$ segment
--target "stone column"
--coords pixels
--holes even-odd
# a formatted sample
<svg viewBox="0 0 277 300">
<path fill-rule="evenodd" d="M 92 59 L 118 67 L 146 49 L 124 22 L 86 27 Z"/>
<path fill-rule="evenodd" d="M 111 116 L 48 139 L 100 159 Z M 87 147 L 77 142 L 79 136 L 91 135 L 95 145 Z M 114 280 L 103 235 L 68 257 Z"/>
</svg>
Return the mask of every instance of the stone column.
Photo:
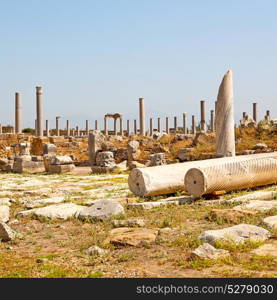
<svg viewBox="0 0 277 300">
<path fill-rule="evenodd" d="M 104 117 L 104 134 L 107 135 L 108 135 L 108 122 L 107 117 Z"/>
<path fill-rule="evenodd" d="M 194 134 L 196 133 L 196 121 L 195 123 L 196 119 L 195 121 L 195 117 L 196 116 L 192 115 L 192 124 L 191 133 Z"/>
<path fill-rule="evenodd" d="M 151 138 L 153 134 L 153 120 L 154 119 L 150 118 L 150 134 Z"/>
<path fill-rule="evenodd" d="M 69 138 L 70 134 L 70 122 L 68 119 L 66 122 L 66 127 L 67 135 Z"/>
<path fill-rule="evenodd" d="M 206 131 L 206 125 L 205 110 L 205 100 L 201 100 L 200 103 L 201 118 L 200 123 L 200 130 L 202 131 Z"/>
<path fill-rule="evenodd" d="M 46 136 L 49 137 L 49 122 L 50 121 L 46 120 L 46 125 L 45 123 L 46 127 Z"/>
<path fill-rule="evenodd" d="M 3 132 L 2 125 L 0 123 L 0 134 L 4 133 Z"/>
<path fill-rule="evenodd" d="M 114 135 L 117 135 L 117 118 L 114 118 Z"/>
<path fill-rule="evenodd" d="M 127 120 L 127 136 L 131 135 L 130 134 L 130 120 Z"/>
<path fill-rule="evenodd" d="M 75 129 L 72 129 L 72 136 L 75 136 Z"/>
<path fill-rule="evenodd" d="M 169 134 L 170 134 L 170 128 L 169 125 L 170 127 L 169 123 L 169 119 L 170 118 L 166 117 L 166 133 Z"/>
<path fill-rule="evenodd" d="M 216 154 L 223 157 L 230 156 L 235 156 L 235 145 L 234 122 L 233 97 L 233 85 L 232 72 L 230 69 L 224 76 L 219 89 L 217 99 L 218 105 L 216 122 L 217 120 L 216 129 Z"/>
<path fill-rule="evenodd" d="M 17 134 L 22 133 L 22 107 L 20 94 L 18 92 L 16 93 L 15 94 L 15 133 Z"/>
<path fill-rule="evenodd" d="M 89 133 L 89 120 L 86 120 L 86 135 L 90 134 Z"/>
<path fill-rule="evenodd" d="M 257 103 L 253 103 L 253 120 L 257 123 L 258 122 L 257 109 Z"/>
<path fill-rule="evenodd" d="M 183 133 L 186 134 L 187 132 L 186 128 L 187 130 L 187 113 L 185 113 L 187 112 L 183 113 Z"/>
<path fill-rule="evenodd" d="M 243 121 L 246 117 L 246 112 L 243 112 Z"/>
<path fill-rule="evenodd" d="M 56 119 L 56 136 L 60 136 L 59 123 L 60 116 L 57 116 Z"/>
<path fill-rule="evenodd" d="M 137 120 L 134 120 L 134 134 L 137 135 Z"/>
<path fill-rule="evenodd" d="M 213 132 L 214 132 L 214 110 L 212 110 L 210 111 L 211 115 L 210 126 L 210 131 Z"/>
<path fill-rule="evenodd" d="M 157 125 L 158 132 L 161 132 L 161 118 L 158 118 L 158 127 Z"/>
<path fill-rule="evenodd" d="M 76 132 L 77 136 L 80 136 L 80 130 L 78 124 L 76 127 Z"/>
<path fill-rule="evenodd" d="M 98 120 L 95 120 L 95 130 L 98 130 Z"/>
<path fill-rule="evenodd" d="M 265 120 L 270 121 L 270 112 L 268 109 L 266 112 Z"/>
<path fill-rule="evenodd" d="M 37 119 L 35 119 L 35 135 L 38 136 L 38 128 L 36 127 L 38 127 L 37 123 Z"/>
<path fill-rule="evenodd" d="M 139 98 L 139 108 L 140 124 L 140 135 L 143 136 L 145 135 L 145 113 L 144 102 L 144 98 Z"/>
<path fill-rule="evenodd" d="M 123 136 L 123 121 L 121 116 L 120 119 L 120 135 Z"/>
<path fill-rule="evenodd" d="M 174 133 L 176 134 L 178 129 L 178 125 L 177 122 L 178 124 L 177 120 L 177 116 L 175 116 L 174 119 Z"/>
<path fill-rule="evenodd" d="M 42 87 L 36 87 L 36 103 L 37 121 L 37 136 L 42 137 L 43 135 L 43 115 L 42 98 Z"/>
</svg>

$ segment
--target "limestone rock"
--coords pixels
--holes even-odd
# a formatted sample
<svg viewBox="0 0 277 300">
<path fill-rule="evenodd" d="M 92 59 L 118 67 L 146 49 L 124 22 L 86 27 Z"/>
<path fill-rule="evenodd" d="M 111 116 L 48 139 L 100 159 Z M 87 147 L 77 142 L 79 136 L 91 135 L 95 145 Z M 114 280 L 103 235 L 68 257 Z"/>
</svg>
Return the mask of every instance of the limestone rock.
<svg viewBox="0 0 277 300">
<path fill-rule="evenodd" d="M 11 205 L 11 199 L 9 198 L 0 198 L 0 206 L 4 205 L 9 206 Z"/>
<path fill-rule="evenodd" d="M 66 173 L 73 172 L 75 168 L 75 165 L 74 164 L 70 164 L 58 165 L 50 164 L 49 167 L 49 173 L 55 173 L 59 174 L 62 173 Z"/>
<path fill-rule="evenodd" d="M 193 258 L 208 259 L 215 259 L 224 258 L 230 256 L 230 255 L 229 251 L 221 249 L 214 248 L 213 246 L 207 243 L 203 243 L 205 244 L 201 245 L 191 253 L 191 257 Z"/>
<path fill-rule="evenodd" d="M 246 224 L 239 224 L 241 225 L 236 225 L 234 226 L 216 230 L 209 230 L 202 233 L 199 237 L 200 241 L 207 242 L 213 244 L 216 240 L 227 241 L 225 242 L 231 241 L 237 244 L 244 242 L 248 240 L 260 241 L 264 241 L 268 239 L 270 236 L 270 232 L 267 230 L 263 228 L 257 226 Z"/>
<path fill-rule="evenodd" d="M 265 144 L 263 143 L 260 143 L 256 144 L 253 148 L 253 150 L 263 150 L 268 148 L 269 147 Z"/>
<path fill-rule="evenodd" d="M 40 208 L 36 208 L 29 210 L 20 212 L 16 215 L 20 217 L 23 216 L 33 215 L 36 217 L 43 217 L 51 219 L 68 219 L 72 217 L 77 217 L 80 212 L 84 209 L 84 206 L 77 205 L 73 203 L 64 203 L 66 204 L 62 204 L 52 205 Z"/>
<path fill-rule="evenodd" d="M 277 229 L 277 215 L 273 216 L 272 216 L 264 218 L 261 223 L 263 224 L 261 225 L 264 225 L 270 228 L 272 228 Z"/>
<path fill-rule="evenodd" d="M 154 153 L 156 154 L 151 154 L 150 157 L 150 165 L 148 166 L 154 166 L 165 165 L 166 163 L 165 154 L 163 153 Z"/>
<path fill-rule="evenodd" d="M 43 147 L 43 154 L 50 154 L 55 155 L 57 153 L 57 149 L 56 145 L 52 144 L 44 144 Z"/>
<path fill-rule="evenodd" d="M 9 227 L 6 223 L 2 222 L 0 222 L 0 241 L 4 241 L 4 242 L 8 241 L 13 240 L 16 238 L 17 234 L 14 230 Z"/>
<path fill-rule="evenodd" d="M 117 215 L 124 214 L 124 210 L 123 206 L 116 201 L 111 199 L 105 199 L 101 200 L 95 201 L 93 205 L 89 207 L 84 208 L 80 213 L 78 217 L 78 218 L 83 220 L 86 219 L 99 220 L 103 220 Z"/>
<path fill-rule="evenodd" d="M 17 157 L 14 162 L 13 167 L 13 172 L 18 173 L 40 173 L 45 172 L 45 167 L 43 162 L 38 162 L 32 161 L 32 157 L 30 156 L 22 157 L 24 156 L 20 157 Z"/>
<path fill-rule="evenodd" d="M 100 167 L 114 168 L 116 166 L 115 163 L 113 152 L 108 151 L 104 151 L 102 152 L 98 152 L 96 155 L 96 165 Z"/>
<path fill-rule="evenodd" d="M 180 149 L 178 152 L 178 159 L 181 161 L 186 161 L 190 160 L 192 155 L 191 155 L 193 152 L 193 148 L 182 148 L 184 149 Z"/>
<path fill-rule="evenodd" d="M 5 223 L 9 221 L 10 214 L 10 210 L 9 206 L 5 205 L 1 205 L 0 208 L 0 222 L 5 222 Z"/>
<path fill-rule="evenodd" d="M 130 161 L 132 162 L 128 162 L 128 166 L 130 170 L 134 169 L 135 168 L 143 168 L 147 167 L 145 165 L 140 163 L 136 161 Z"/>
<path fill-rule="evenodd" d="M 91 246 L 91 247 L 85 250 L 84 253 L 88 255 L 95 256 L 103 256 L 109 253 L 109 251 L 101 248 L 97 246 Z"/>
<path fill-rule="evenodd" d="M 128 143 L 127 150 L 127 155 L 128 167 L 130 168 L 131 163 L 134 161 L 138 160 L 140 155 L 139 144 L 139 142 L 134 140 Z"/>
<path fill-rule="evenodd" d="M 62 165 L 73 164 L 72 158 L 69 156 L 53 156 L 51 161 L 51 165 Z"/>
<path fill-rule="evenodd" d="M 132 246 L 137 247 L 141 246 L 155 242 L 158 232 L 158 230 L 143 228 L 127 228 L 123 227 L 121 228 L 116 228 L 111 230 L 110 233 L 110 237 L 104 242 L 108 243 L 108 242 L 117 246 Z"/>
<path fill-rule="evenodd" d="M 260 200 L 252 200 L 247 203 L 244 203 L 233 208 L 235 210 L 245 210 L 243 209 L 250 210 L 265 211 L 270 210 L 277 207 L 277 200 L 264 201 Z"/>
<path fill-rule="evenodd" d="M 27 202 L 25 206 L 26 206 L 26 208 L 30 209 L 38 207 L 44 205 L 56 204 L 64 202 L 65 198 L 63 197 L 54 197 L 52 198 L 48 198 L 36 200 Z"/>
<path fill-rule="evenodd" d="M 120 227 L 144 227 L 145 225 L 145 224 L 144 220 L 140 219 L 131 219 L 129 220 L 112 220 L 111 224 L 112 222 L 113 227 L 117 228 Z"/>
</svg>

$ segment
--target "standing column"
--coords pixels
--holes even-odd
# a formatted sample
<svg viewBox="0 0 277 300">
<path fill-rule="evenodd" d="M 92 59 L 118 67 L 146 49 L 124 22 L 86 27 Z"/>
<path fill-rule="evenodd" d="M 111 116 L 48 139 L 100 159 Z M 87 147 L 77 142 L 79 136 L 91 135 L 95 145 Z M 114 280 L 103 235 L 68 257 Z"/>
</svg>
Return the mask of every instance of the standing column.
<svg viewBox="0 0 277 300">
<path fill-rule="evenodd" d="M 114 135 L 117 135 L 117 118 L 114 118 Z"/>
<path fill-rule="evenodd" d="M 167 118 L 166 116 L 166 133 L 169 134 L 170 134 L 169 120 L 168 116 Z"/>
<path fill-rule="evenodd" d="M 73 127 L 72 132 L 72 136 L 75 136 L 75 129 Z"/>
<path fill-rule="evenodd" d="M 0 123 L 0 134 L 4 133 L 3 132 L 2 125 Z"/>
<path fill-rule="evenodd" d="M 59 123 L 60 116 L 57 116 L 56 119 L 56 136 L 60 136 Z"/>
<path fill-rule="evenodd" d="M 177 122 L 178 124 L 177 120 L 177 116 L 175 116 L 174 119 L 174 132 L 176 135 L 177 132 L 178 126 Z"/>
<path fill-rule="evenodd" d="M 211 110 L 210 113 L 211 113 L 210 128 L 211 132 L 214 132 L 214 110 Z"/>
<path fill-rule="evenodd" d="M 257 109 L 257 103 L 253 103 L 253 120 L 257 123 L 258 122 Z"/>
<path fill-rule="evenodd" d="M 79 136 L 80 136 L 80 132 L 78 124 L 76 127 L 76 135 Z"/>
<path fill-rule="evenodd" d="M 158 121 L 158 127 L 157 125 L 158 129 L 157 127 L 159 133 L 160 131 L 161 133 L 161 119 L 159 116 Z"/>
<path fill-rule="evenodd" d="M 46 136 L 49 137 L 49 122 L 50 121 L 46 120 L 46 125 L 45 123 L 46 127 Z"/>
<path fill-rule="evenodd" d="M 195 123 L 196 119 L 195 121 L 195 117 L 196 116 L 192 115 L 192 124 L 191 133 L 194 134 L 196 133 L 196 121 Z"/>
<path fill-rule="evenodd" d="M 36 103 L 37 121 L 37 136 L 42 137 L 43 135 L 43 115 L 42 98 L 42 87 L 36 87 Z"/>
<path fill-rule="evenodd" d="M 246 119 L 246 112 L 243 112 L 243 120 Z"/>
<path fill-rule="evenodd" d="M 268 109 L 266 112 L 266 120 L 270 121 L 270 111 Z"/>
<path fill-rule="evenodd" d="M 127 120 L 127 136 L 131 135 L 130 134 L 130 120 Z"/>
<path fill-rule="evenodd" d="M 137 135 L 137 121 L 135 118 L 134 123 L 134 134 Z"/>
<path fill-rule="evenodd" d="M 104 134 L 107 135 L 108 135 L 108 126 L 107 117 L 104 117 Z"/>
<path fill-rule="evenodd" d="M 89 120 L 86 120 L 86 135 L 89 135 Z"/>
<path fill-rule="evenodd" d="M 200 130 L 202 131 L 206 131 L 206 126 L 205 111 L 205 100 L 201 100 L 203 101 L 200 101 L 201 119 L 200 124 Z"/>
<path fill-rule="evenodd" d="M 150 118 L 150 134 L 151 138 L 153 134 L 153 120 L 154 119 Z"/>
<path fill-rule="evenodd" d="M 98 130 L 98 120 L 95 120 L 95 130 Z"/>
<path fill-rule="evenodd" d="M 15 133 L 17 134 L 22 133 L 22 107 L 20 94 L 18 92 L 16 93 L 15 94 Z"/>
<path fill-rule="evenodd" d="M 186 131 L 187 126 L 186 122 L 187 124 L 186 118 L 187 120 L 187 113 L 183 113 L 183 131 L 185 135 L 187 131 L 187 129 Z"/>
<path fill-rule="evenodd" d="M 69 138 L 70 134 L 70 122 L 68 119 L 66 122 L 66 127 L 67 135 Z"/>
<path fill-rule="evenodd" d="M 144 102 L 144 98 L 139 98 L 139 108 L 140 124 L 140 135 L 143 136 L 145 135 L 145 113 Z"/>
<path fill-rule="evenodd" d="M 37 118 L 35 121 L 35 135 L 38 136 L 38 131 Z"/>
<path fill-rule="evenodd" d="M 233 99 L 233 86 L 232 71 L 229 70 L 224 76 L 219 88 L 217 99 L 218 105 L 217 112 L 217 116 L 216 121 L 217 119 L 216 130 L 216 154 L 223 157 L 230 156 L 235 156 L 235 137 L 234 122 Z"/>
<path fill-rule="evenodd" d="M 120 119 L 120 135 L 123 136 L 123 121 L 121 116 Z"/>
</svg>

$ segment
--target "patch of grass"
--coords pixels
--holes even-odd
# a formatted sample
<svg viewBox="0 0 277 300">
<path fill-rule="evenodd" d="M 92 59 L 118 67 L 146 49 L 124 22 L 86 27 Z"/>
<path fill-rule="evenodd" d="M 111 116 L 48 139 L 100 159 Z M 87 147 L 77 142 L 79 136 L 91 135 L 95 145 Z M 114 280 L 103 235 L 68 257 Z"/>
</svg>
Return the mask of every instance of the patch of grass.
<svg viewBox="0 0 277 300">
<path fill-rule="evenodd" d="M 117 262 L 122 263 L 120 262 L 125 262 L 129 261 L 133 259 L 133 254 L 127 253 L 123 253 L 125 254 L 122 254 L 118 257 Z"/>
<path fill-rule="evenodd" d="M 67 277 L 67 270 L 64 269 L 60 267 L 52 265 L 46 264 L 47 265 L 42 265 L 41 270 L 46 271 L 47 271 L 46 275 L 42 276 L 45 278 L 63 278 Z"/>
<path fill-rule="evenodd" d="M 45 254 L 38 256 L 39 259 L 43 259 L 44 258 L 50 260 L 50 261 L 57 257 L 59 257 L 59 254 L 53 253 L 47 253 L 49 254 Z"/>
<path fill-rule="evenodd" d="M 227 250 L 231 252 L 248 252 L 262 245 L 265 242 L 253 240 L 249 239 L 245 241 L 240 243 L 236 243 L 231 239 L 227 239 L 225 240 L 219 240 L 215 241 L 214 246 L 217 248 L 223 249 Z"/>
</svg>

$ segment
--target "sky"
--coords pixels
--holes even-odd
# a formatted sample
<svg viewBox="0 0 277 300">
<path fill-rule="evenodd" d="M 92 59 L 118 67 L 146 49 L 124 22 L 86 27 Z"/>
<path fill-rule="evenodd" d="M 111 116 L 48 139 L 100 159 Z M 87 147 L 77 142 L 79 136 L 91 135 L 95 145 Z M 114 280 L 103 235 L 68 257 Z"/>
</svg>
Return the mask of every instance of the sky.
<svg viewBox="0 0 277 300">
<path fill-rule="evenodd" d="M 216 99 L 219 86 L 222 78 L 228 69 L 233 70 L 235 119 L 237 123 L 244 110 L 252 115 L 252 103 L 257 101 L 259 118 L 263 118 L 266 110 L 270 109 L 272 117 L 276 116 L 277 108 L 277 60 L 277 0 L 234 0 L 230 1 L 214 0 L 86 0 L 0 0 L 0 124 L 14 124 L 14 92 L 21 93 L 23 108 L 23 127 L 33 127 L 36 113 L 35 100 L 35 86 L 43 86 L 44 118 L 49 120 L 50 126 L 54 129 L 56 116 L 61 116 L 61 128 L 68 118 L 73 126 L 85 127 L 85 119 L 90 120 L 92 124 L 97 118 L 102 126 L 105 113 L 123 113 L 125 124 L 127 119 L 138 119 L 139 96 L 145 98 L 146 119 L 161 117 L 165 127 L 165 116 L 170 117 L 173 126 L 173 117 L 177 116 L 181 126 L 182 112 L 188 112 L 189 122 L 192 114 L 200 116 L 200 100 L 206 100 L 207 119 Z"/>
</svg>

